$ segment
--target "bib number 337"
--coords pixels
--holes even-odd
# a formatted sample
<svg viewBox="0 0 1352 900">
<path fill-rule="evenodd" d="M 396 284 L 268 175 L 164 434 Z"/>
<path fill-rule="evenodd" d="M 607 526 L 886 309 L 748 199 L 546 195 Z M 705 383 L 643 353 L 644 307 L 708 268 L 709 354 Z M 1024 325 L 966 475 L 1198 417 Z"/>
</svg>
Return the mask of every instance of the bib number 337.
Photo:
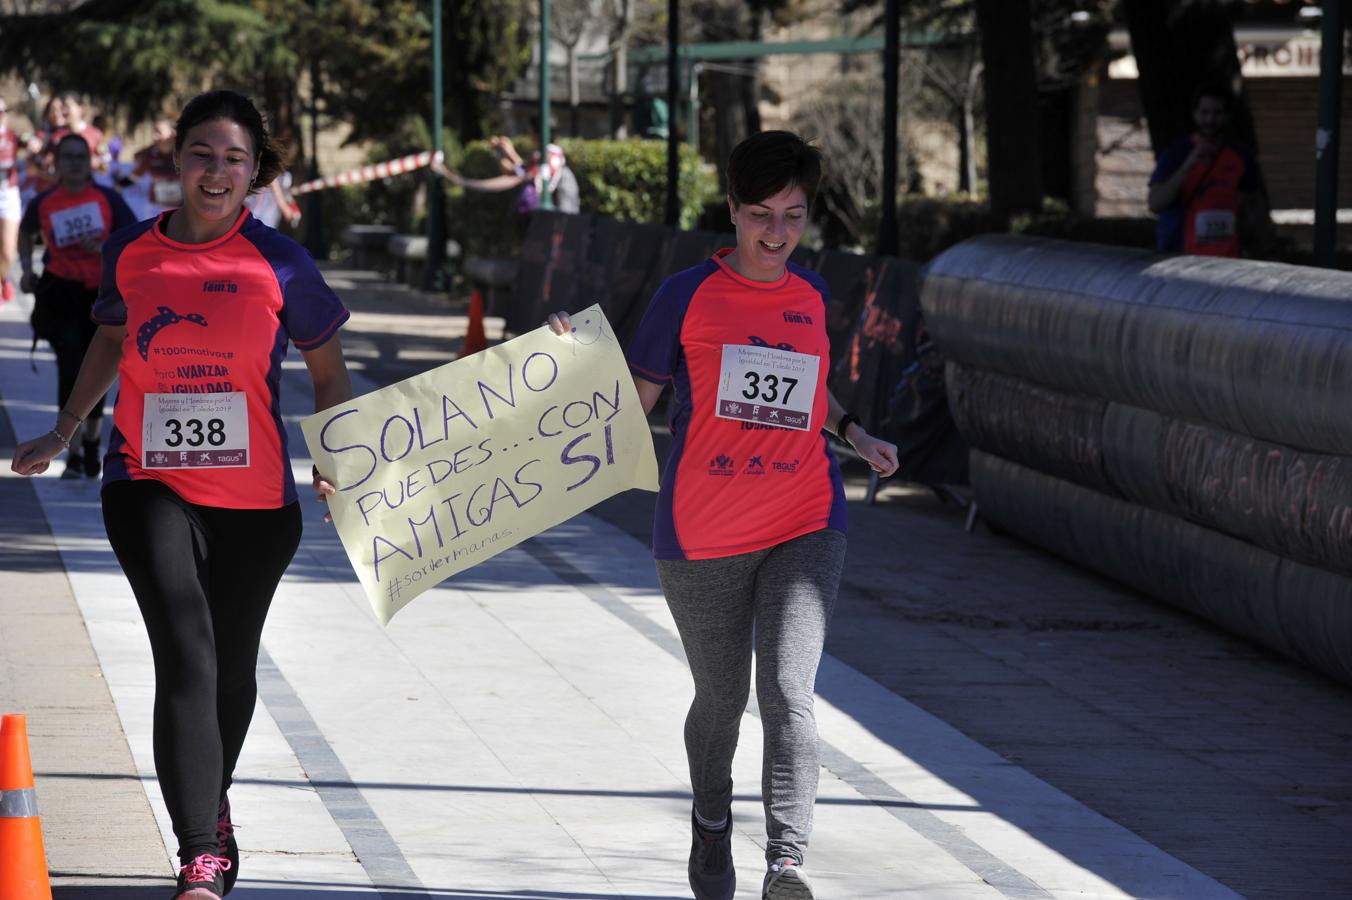
<svg viewBox="0 0 1352 900">
<path fill-rule="evenodd" d="M 145 469 L 188 468 L 222 468 L 247 466 L 249 449 L 247 395 L 242 392 L 200 394 L 149 394 L 145 396 L 142 465 Z"/>
<path fill-rule="evenodd" d="M 800 430 L 809 430 L 820 361 L 817 356 L 761 346 L 726 344 L 723 348 L 716 413 L 718 417 Z"/>
</svg>

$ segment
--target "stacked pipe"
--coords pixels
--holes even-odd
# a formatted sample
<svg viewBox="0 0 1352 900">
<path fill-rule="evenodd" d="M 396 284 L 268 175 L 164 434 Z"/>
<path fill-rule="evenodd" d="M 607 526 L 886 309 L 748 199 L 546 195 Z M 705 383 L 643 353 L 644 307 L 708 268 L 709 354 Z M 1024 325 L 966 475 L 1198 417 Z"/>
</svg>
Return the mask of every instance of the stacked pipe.
<svg viewBox="0 0 1352 900">
<path fill-rule="evenodd" d="M 932 336 L 949 359 L 945 380 L 957 427 L 971 444 L 971 483 L 982 515 L 997 526 L 1305 662 L 1346 683 L 1352 683 L 1352 274 L 1243 260 L 1156 256 L 1140 251 L 1004 236 L 968 240 L 932 262 L 920 298 Z"/>
</svg>

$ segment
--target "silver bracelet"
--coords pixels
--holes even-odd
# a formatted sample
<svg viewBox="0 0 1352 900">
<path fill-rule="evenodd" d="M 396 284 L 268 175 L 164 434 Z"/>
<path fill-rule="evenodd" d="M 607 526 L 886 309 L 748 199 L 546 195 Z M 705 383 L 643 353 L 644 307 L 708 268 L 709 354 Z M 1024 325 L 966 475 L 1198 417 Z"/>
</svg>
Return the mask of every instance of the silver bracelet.
<svg viewBox="0 0 1352 900">
<path fill-rule="evenodd" d="M 84 418 L 78 416 L 72 412 L 64 408 L 59 411 L 58 415 L 65 415 L 70 417 L 77 422 L 77 426 L 81 425 L 85 422 Z"/>
<path fill-rule="evenodd" d="M 70 441 L 66 438 L 54 427 L 50 432 L 50 434 L 56 436 L 66 449 L 69 450 L 71 446 Z"/>
</svg>

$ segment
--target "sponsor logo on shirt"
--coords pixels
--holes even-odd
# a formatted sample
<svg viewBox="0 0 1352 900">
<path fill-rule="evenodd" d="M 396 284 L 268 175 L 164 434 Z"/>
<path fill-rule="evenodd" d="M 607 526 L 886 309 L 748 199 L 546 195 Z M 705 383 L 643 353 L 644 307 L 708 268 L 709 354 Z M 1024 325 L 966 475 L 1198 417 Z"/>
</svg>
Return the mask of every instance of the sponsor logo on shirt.
<svg viewBox="0 0 1352 900">
<path fill-rule="evenodd" d="M 148 361 L 151 344 L 158 333 L 165 328 L 181 322 L 188 322 L 201 326 L 206 327 L 208 323 L 202 315 L 194 313 L 184 316 L 177 313 L 167 306 L 160 306 L 156 315 L 141 324 L 137 331 L 136 341 L 138 353 L 144 361 Z"/>
<path fill-rule="evenodd" d="M 749 475 L 765 475 L 766 469 L 761 456 L 757 455 L 749 458 L 744 472 Z"/>
<path fill-rule="evenodd" d="M 238 286 L 235 282 L 227 280 L 209 280 L 203 282 L 203 293 L 238 293 Z"/>
<path fill-rule="evenodd" d="M 771 344 L 761 337 L 754 335 L 749 335 L 748 339 L 751 344 L 755 346 L 766 347 L 773 347 L 780 350 L 795 352 L 793 345 L 785 342 L 775 344 Z"/>
<path fill-rule="evenodd" d="M 793 311 L 785 311 L 783 314 L 783 319 L 786 323 L 795 324 L 811 325 L 814 323 L 810 315 Z"/>
<path fill-rule="evenodd" d="M 726 454 L 721 454 L 710 461 L 709 468 L 709 475 L 733 477 L 734 473 L 734 459 Z"/>
<path fill-rule="evenodd" d="M 774 472 L 787 473 L 791 474 L 796 473 L 799 464 L 799 460 L 795 459 L 791 461 L 773 461 L 771 465 Z"/>
</svg>

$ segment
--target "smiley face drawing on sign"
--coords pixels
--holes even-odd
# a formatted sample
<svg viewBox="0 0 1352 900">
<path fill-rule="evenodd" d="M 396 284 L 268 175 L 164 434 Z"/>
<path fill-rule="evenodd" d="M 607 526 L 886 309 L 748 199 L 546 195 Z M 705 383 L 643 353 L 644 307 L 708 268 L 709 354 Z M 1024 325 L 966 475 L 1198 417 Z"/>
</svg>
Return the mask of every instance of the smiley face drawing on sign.
<svg viewBox="0 0 1352 900">
<path fill-rule="evenodd" d="M 595 312 L 585 311 L 572 320 L 573 325 L 572 332 L 574 338 L 573 355 L 577 352 L 577 345 L 589 346 L 604 340 L 611 341 L 615 340 L 608 330 L 606 320 Z"/>
</svg>

